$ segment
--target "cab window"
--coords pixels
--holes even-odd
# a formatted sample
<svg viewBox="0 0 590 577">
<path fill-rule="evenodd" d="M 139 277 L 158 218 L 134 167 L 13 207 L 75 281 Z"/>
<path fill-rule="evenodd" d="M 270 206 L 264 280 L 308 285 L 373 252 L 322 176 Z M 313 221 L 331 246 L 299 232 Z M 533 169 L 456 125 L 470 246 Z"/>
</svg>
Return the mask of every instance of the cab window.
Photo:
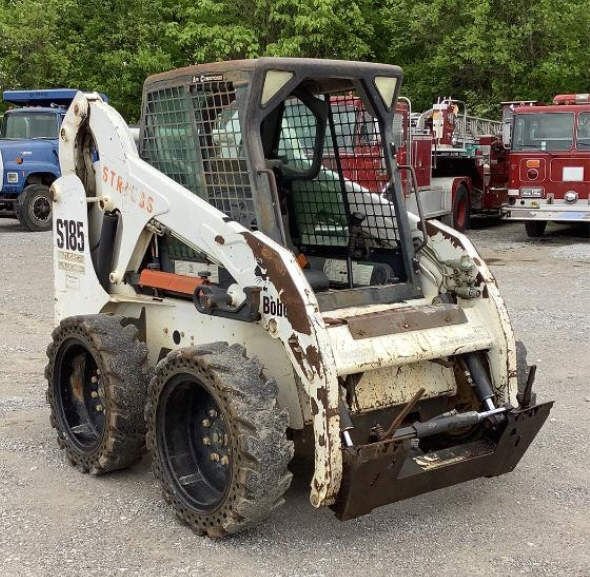
<svg viewBox="0 0 590 577">
<path fill-rule="evenodd" d="M 577 149 L 590 150 L 590 112 L 583 112 L 578 115 L 577 130 Z"/>
</svg>

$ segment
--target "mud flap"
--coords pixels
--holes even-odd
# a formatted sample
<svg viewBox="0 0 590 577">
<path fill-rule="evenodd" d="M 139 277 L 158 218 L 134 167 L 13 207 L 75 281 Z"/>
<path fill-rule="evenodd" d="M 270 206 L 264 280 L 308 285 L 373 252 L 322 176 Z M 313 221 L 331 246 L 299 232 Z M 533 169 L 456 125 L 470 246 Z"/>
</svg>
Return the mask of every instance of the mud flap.
<svg viewBox="0 0 590 577">
<path fill-rule="evenodd" d="M 390 440 L 357 447 L 343 448 L 344 474 L 340 492 L 332 508 L 340 520 L 347 520 L 369 513 L 375 508 L 431 491 L 460 483 L 480 477 L 496 476 L 513 470 L 528 448 L 549 415 L 553 402 L 548 402 L 520 410 L 507 411 L 505 424 L 495 429 L 482 429 L 483 434 L 475 441 L 428 453 L 417 450 L 411 440 L 396 441 Z"/>
</svg>

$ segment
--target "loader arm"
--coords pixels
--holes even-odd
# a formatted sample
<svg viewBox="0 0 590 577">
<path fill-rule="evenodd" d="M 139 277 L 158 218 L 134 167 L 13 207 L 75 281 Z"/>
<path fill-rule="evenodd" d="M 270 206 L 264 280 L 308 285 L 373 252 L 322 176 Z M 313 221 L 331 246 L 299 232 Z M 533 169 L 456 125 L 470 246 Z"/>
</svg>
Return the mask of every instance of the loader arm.
<svg viewBox="0 0 590 577">
<path fill-rule="evenodd" d="M 214 262 L 227 270 L 241 288 L 253 287 L 286 306 L 286 314 L 278 317 L 262 312 L 261 321 L 270 335 L 282 342 L 313 406 L 318 407 L 314 415 L 314 433 L 317 443 L 315 475 L 310 500 L 314 506 L 330 504 L 338 493 L 341 473 L 340 433 L 338 418 L 338 388 L 330 341 L 326 337 L 316 300 L 293 254 L 261 233 L 249 231 L 206 202 L 140 159 L 127 126 L 121 116 L 97 95 L 90 96 L 78 93 L 63 122 L 60 147 L 60 159 L 63 177 L 54 184 L 54 220 L 82 222 L 85 230 L 88 226 L 87 206 L 97 205 L 103 213 L 121 212 L 125 232 L 115 249 L 108 293 L 100 286 L 93 267 L 88 242 L 84 251 L 86 273 L 84 290 L 68 296 L 67 314 L 101 312 L 110 301 L 135 301 L 142 298 L 126 289 L 124 279 L 139 251 L 145 249 L 142 239 L 148 227 L 171 229 L 177 236 L 204 253 Z M 81 145 L 91 134 L 98 157 L 95 196 L 89 196 L 78 174 L 82 166 L 88 166 L 88 159 L 80 156 L 91 149 Z M 56 258 L 63 264 L 63 251 L 57 251 Z M 57 316 L 61 316 L 58 297 Z"/>
</svg>

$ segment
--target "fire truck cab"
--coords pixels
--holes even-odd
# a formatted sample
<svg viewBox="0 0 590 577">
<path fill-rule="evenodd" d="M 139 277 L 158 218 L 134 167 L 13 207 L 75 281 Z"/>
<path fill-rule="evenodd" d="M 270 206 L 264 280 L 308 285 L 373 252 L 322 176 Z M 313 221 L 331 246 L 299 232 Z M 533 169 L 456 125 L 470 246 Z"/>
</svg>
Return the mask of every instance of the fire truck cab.
<svg viewBox="0 0 590 577">
<path fill-rule="evenodd" d="M 502 207 L 502 218 L 509 220 L 523 220 L 528 237 L 537 237 L 543 235 L 548 221 L 563 222 L 590 222 L 590 94 L 555 95 L 552 105 L 520 106 L 514 109 L 510 159 L 508 202 Z"/>
</svg>

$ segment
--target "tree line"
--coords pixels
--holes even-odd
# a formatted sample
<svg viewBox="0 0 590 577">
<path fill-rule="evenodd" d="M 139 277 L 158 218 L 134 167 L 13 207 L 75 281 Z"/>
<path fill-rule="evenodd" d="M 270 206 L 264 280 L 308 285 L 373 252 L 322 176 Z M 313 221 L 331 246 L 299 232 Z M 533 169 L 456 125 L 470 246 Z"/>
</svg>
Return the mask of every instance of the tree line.
<svg viewBox="0 0 590 577">
<path fill-rule="evenodd" d="M 71 87 L 104 92 L 128 121 L 133 122 L 139 118 L 142 83 L 149 74 L 199 62 L 266 56 L 329 58 L 376 61 L 398 64 L 405 70 L 403 94 L 411 98 L 415 111 L 427 109 L 438 95 L 464 99 L 475 114 L 498 116 L 501 100 L 530 99 L 549 101 L 555 93 L 590 92 L 590 1 L 584 0 L 169 0 L 0 0 L 0 89 Z"/>
</svg>

